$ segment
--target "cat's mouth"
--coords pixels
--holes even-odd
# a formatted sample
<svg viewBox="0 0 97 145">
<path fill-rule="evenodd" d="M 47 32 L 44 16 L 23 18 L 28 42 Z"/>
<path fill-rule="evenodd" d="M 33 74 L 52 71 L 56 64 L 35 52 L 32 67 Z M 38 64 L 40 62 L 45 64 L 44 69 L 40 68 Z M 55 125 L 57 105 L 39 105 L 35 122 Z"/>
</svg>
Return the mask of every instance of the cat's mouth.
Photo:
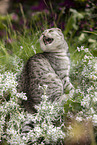
<svg viewBox="0 0 97 145">
<path fill-rule="evenodd" d="M 46 37 L 44 34 L 43 39 L 43 41 L 45 45 L 52 43 L 54 39 L 52 38 Z"/>
</svg>

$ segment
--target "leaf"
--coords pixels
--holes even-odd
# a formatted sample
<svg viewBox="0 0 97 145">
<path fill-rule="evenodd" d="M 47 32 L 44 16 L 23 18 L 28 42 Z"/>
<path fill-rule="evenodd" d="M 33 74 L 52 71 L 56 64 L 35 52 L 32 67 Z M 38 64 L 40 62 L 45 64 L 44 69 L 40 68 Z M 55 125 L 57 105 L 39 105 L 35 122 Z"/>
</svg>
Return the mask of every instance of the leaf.
<svg viewBox="0 0 97 145">
<path fill-rule="evenodd" d="M 74 17 L 72 15 L 68 20 L 67 24 L 65 28 L 65 37 L 71 29 L 72 29 L 75 22 Z"/>
<path fill-rule="evenodd" d="M 70 9 L 70 12 L 72 12 L 72 14 L 68 20 L 67 24 L 65 28 L 65 37 L 70 31 L 70 30 L 74 28 L 74 30 L 78 30 L 77 18 L 78 19 L 83 19 L 84 17 L 82 16 L 84 15 L 78 12 L 74 9 Z"/>
</svg>

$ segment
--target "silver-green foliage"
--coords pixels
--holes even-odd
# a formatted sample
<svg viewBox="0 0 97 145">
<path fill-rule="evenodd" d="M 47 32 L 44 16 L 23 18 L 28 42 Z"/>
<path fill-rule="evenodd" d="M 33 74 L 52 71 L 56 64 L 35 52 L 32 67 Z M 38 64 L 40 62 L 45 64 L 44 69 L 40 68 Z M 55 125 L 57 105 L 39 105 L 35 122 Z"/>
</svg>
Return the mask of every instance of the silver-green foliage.
<svg viewBox="0 0 97 145">
<path fill-rule="evenodd" d="M 20 107 L 19 102 L 23 99 L 27 99 L 25 94 L 23 93 L 18 93 L 16 88 L 18 84 L 17 83 L 17 75 L 19 75 L 19 64 L 21 68 L 22 65 L 20 65 L 19 59 L 15 59 L 17 60 L 17 66 L 16 73 L 8 72 L 7 72 L 0 74 L 0 115 L 1 119 L 0 120 L 0 127 L 1 125 L 0 132 L 1 140 L 6 139 L 8 144 L 15 145 L 20 145 L 18 144 L 24 145 L 28 143 L 28 142 L 34 144 L 55 144 L 58 142 L 62 143 L 68 132 L 64 131 L 63 132 L 63 127 L 66 131 L 65 124 L 66 126 L 66 121 L 64 117 L 76 117 L 74 118 L 78 121 L 82 121 L 84 119 L 92 119 L 93 124 L 97 127 L 97 60 L 90 52 L 88 48 L 80 47 L 82 48 L 77 48 L 77 55 L 81 56 L 81 57 L 76 63 L 74 62 L 71 63 L 71 72 L 70 76 L 73 84 L 74 84 L 75 88 L 75 92 L 73 97 L 64 101 L 64 107 L 60 106 L 58 102 L 53 102 L 48 101 L 48 96 L 46 96 L 46 87 L 48 86 L 43 86 L 44 93 L 45 94 L 41 96 L 42 100 L 39 105 L 35 106 L 37 113 L 33 114 L 29 114 L 26 112 L 24 112 L 24 109 Z M 23 125 L 31 121 L 33 122 L 34 128 L 30 128 L 27 133 L 24 133 L 20 131 L 23 130 Z"/>
<path fill-rule="evenodd" d="M 77 55 L 79 56 L 79 60 L 77 60 L 76 65 L 73 61 L 72 63 L 71 74 L 71 78 L 73 82 L 76 89 L 75 88 L 75 93 L 74 97 L 71 102 L 73 109 L 75 109 L 76 114 L 75 117 L 80 120 L 82 121 L 83 118 L 88 119 L 93 119 L 93 123 L 97 125 L 97 92 L 97 58 L 92 55 L 88 48 L 80 47 L 82 48 L 77 48 Z M 73 106 L 75 105 L 76 107 Z M 81 59 L 80 57 L 81 55 Z"/>
<path fill-rule="evenodd" d="M 63 107 L 58 106 L 58 103 L 52 103 L 50 102 L 45 94 L 42 96 L 42 100 L 40 104 L 37 106 L 34 107 L 37 109 L 38 113 L 32 115 L 24 112 L 23 108 L 20 107 L 19 102 L 21 99 L 25 100 L 27 99 L 24 93 L 18 93 L 16 88 L 18 84 L 17 83 L 17 73 L 7 72 L 3 73 L 5 74 L 0 74 L 0 83 L 1 81 L 0 88 L 0 95 L 1 99 L 0 112 L 1 116 L 0 125 L 1 126 L 0 130 L 1 136 L 1 140 L 6 139 L 9 144 L 13 145 L 17 144 L 16 145 L 22 144 L 23 145 L 31 141 L 33 144 L 38 143 L 38 139 L 42 137 L 44 143 L 54 143 L 65 138 L 65 134 L 62 130 L 60 125 L 59 127 L 54 126 L 53 122 L 56 120 L 56 121 L 60 119 L 60 115 L 63 114 Z M 21 133 L 22 128 L 24 123 L 32 121 L 34 122 L 34 129 L 29 131 L 28 133 Z"/>
</svg>

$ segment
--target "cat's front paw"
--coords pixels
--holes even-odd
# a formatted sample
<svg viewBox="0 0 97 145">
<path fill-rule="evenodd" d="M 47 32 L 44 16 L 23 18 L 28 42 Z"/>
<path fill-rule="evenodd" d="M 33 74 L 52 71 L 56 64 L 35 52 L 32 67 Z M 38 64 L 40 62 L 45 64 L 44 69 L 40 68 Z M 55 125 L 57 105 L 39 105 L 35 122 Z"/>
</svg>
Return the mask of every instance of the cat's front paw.
<svg viewBox="0 0 97 145">
<path fill-rule="evenodd" d="M 66 86 L 65 84 L 65 94 L 67 94 L 72 97 L 74 93 L 74 87 L 69 81 Z"/>
</svg>

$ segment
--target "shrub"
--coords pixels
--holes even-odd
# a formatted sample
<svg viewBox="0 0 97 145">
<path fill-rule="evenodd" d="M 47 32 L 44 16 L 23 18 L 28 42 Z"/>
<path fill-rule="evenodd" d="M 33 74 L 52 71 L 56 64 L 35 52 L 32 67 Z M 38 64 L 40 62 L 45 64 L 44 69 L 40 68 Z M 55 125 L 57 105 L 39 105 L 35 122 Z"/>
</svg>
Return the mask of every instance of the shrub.
<svg viewBox="0 0 97 145">
<path fill-rule="evenodd" d="M 94 130 L 95 131 L 96 131 L 97 125 L 97 70 L 97 61 L 95 57 L 91 54 L 88 48 L 80 47 L 82 48 L 77 48 L 75 55 L 80 56 L 79 61 L 78 59 L 72 62 L 71 65 L 71 71 L 70 75 L 71 79 L 72 82 L 75 87 L 75 92 L 73 97 L 66 100 L 64 100 L 64 106 L 61 105 L 57 102 L 53 102 L 48 101 L 48 97 L 46 95 L 46 87 L 48 86 L 43 86 L 44 93 L 42 96 L 42 100 L 39 105 L 34 106 L 38 112 L 34 114 L 30 114 L 24 111 L 24 110 L 20 104 L 22 99 L 27 99 L 24 93 L 18 93 L 16 88 L 18 83 L 17 82 L 17 76 L 21 73 L 17 71 L 20 69 L 16 69 L 17 72 L 18 73 L 6 72 L 0 75 L 0 83 L 1 81 L 0 89 L 1 103 L 0 107 L 1 119 L 0 123 L 1 141 L 6 140 L 7 142 L 8 143 L 13 145 L 18 144 L 28 144 L 26 143 L 33 144 L 53 144 L 62 143 L 62 144 L 66 141 L 67 137 L 70 139 L 70 135 L 73 129 L 73 133 L 76 132 L 74 123 L 71 123 L 75 120 L 77 122 L 81 123 L 81 125 L 76 125 L 79 129 L 82 124 L 84 119 L 87 122 L 91 120 L 91 125 L 93 122 Z M 28 126 L 26 125 L 33 121 L 32 125 L 33 127 Z M 20 64 L 19 58 L 17 64 L 19 67 L 18 63 Z M 93 138 L 91 142 L 95 142 Z M 81 136 L 80 132 L 78 136 Z M 96 136 L 96 132 L 93 133 L 95 133 Z"/>
</svg>

